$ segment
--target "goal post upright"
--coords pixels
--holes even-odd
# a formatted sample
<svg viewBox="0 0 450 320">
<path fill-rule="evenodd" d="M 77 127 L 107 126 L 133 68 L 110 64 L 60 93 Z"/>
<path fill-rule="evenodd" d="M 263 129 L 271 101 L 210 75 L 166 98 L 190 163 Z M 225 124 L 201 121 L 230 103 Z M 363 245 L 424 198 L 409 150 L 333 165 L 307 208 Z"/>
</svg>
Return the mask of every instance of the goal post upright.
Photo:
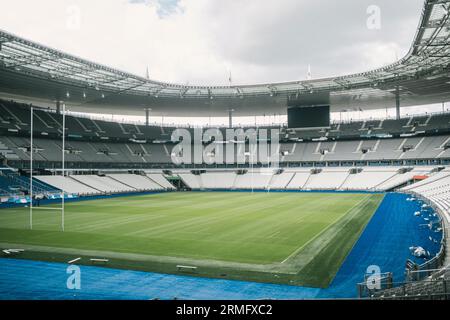
<svg viewBox="0 0 450 320">
<path fill-rule="evenodd" d="M 62 174 L 63 180 L 64 182 L 65 174 L 65 144 L 66 126 L 66 122 L 65 124 L 66 118 L 66 106 L 64 102 L 63 104 L 63 108 L 62 115 L 63 119 L 62 128 Z M 65 229 L 65 192 L 63 188 L 62 187 L 62 192 L 61 196 L 62 200 L 61 213 L 61 224 L 62 230 L 64 233 Z"/>
<path fill-rule="evenodd" d="M 30 165 L 30 189 L 29 196 L 30 194 L 29 219 L 30 228 L 32 231 L 33 227 L 33 154 L 34 150 L 33 141 L 33 130 L 34 130 L 33 126 L 34 110 L 33 106 L 31 106 L 30 113 Z"/>
<path fill-rule="evenodd" d="M 33 190 L 33 167 L 34 141 L 33 137 L 34 133 L 34 109 L 32 105 L 30 108 L 30 166 L 30 175 L 29 173 L 30 181 L 30 187 L 29 194 L 30 198 L 29 213 L 29 224 L 31 231 L 33 228 L 33 209 L 34 211 L 33 202 L 34 193 Z M 66 113 L 65 111 L 66 107 L 63 103 L 62 118 L 62 162 L 61 167 L 62 173 L 61 175 L 64 179 L 65 175 L 65 149 L 66 119 Z M 65 229 L 65 192 L 63 188 L 61 190 L 61 208 L 41 208 L 47 210 L 56 210 L 61 211 L 61 228 L 64 233 Z M 41 209 L 40 207 L 35 209 Z"/>
</svg>

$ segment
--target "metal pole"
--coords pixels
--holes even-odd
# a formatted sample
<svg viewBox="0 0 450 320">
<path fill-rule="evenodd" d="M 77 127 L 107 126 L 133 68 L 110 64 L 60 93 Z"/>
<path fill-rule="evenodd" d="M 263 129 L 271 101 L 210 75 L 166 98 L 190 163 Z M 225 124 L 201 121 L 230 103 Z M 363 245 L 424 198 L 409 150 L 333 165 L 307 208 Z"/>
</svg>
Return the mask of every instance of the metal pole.
<svg viewBox="0 0 450 320">
<path fill-rule="evenodd" d="M 270 158 L 269 156 L 269 152 L 271 152 L 271 148 L 269 151 L 268 149 L 267 156 L 267 160 L 269 172 L 270 172 L 271 166 Z M 267 186 L 267 192 L 270 193 L 270 183 L 273 178 L 273 170 L 272 172 L 272 176 Z M 272 147 L 270 144 L 270 148 Z"/>
<path fill-rule="evenodd" d="M 29 191 L 30 197 L 30 221 L 29 221 L 31 231 L 33 228 L 33 149 L 34 151 L 33 144 L 33 125 L 34 111 L 33 106 L 31 106 L 30 113 L 31 120 L 30 121 L 30 193 Z"/>
<path fill-rule="evenodd" d="M 62 141 L 62 174 L 63 180 L 64 182 L 65 172 L 65 122 L 66 118 L 65 103 L 63 105 L 63 120 Z M 61 207 L 62 213 L 62 230 L 64 233 L 65 229 L 65 192 L 63 188 L 62 189 L 62 209 Z"/>
<path fill-rule="evenodd" d="M 252 190 L 252 195 L 254 192 L 254 169 L 253 160 L 254 162 L 253 157 L 253 149 L 251 152 L 251 167 L 252 173 L 251 177 L 252 181 L 251 180 Z"/>
</svg>

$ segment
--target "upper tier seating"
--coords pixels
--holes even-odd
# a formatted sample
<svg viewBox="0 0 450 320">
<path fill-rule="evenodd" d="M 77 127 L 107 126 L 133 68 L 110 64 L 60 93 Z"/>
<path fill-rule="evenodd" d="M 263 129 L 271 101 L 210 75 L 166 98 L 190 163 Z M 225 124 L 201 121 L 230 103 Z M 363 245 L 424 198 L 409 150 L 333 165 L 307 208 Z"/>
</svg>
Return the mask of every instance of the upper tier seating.
<svg viewBox="0 0 450 320">
<path fill-rule="evenodd" d="M 296 162 L 365 161 L 403 160 L 418 159 L 445 159 L 450 158 L 450 136 L 431 136 L 419 138 L 376 140 L 362 140 L 321 143 L 317 142 L 282 143 L 279 150 L 290 152 L 286 155 L 280 155 L 281 162 L 289 163 Z M 143 164 L 171 164 L 172 160 L 170 155 L 173 145 L 157 144 L 144 144 L 101 142 L 85 142 L 68 140 L 66 144 L 66 151 L 65 158 L 66 162 L 124 164 L 128 163 Z M 61 140 L 34 138 L 35 152 L 33 156 L 34 161 L 61 162 L 62 156 Z M 8 136 L 0 136 L 0 145 L 2 144 L 21 161 L 29 161 L 30 142 L 28 138 Z"/>
<path fill-rule="evenodd" d="M 353 162 L 354 166 L 361 162 L 366 162 L 370 165 L 386 164 L 377 162 L 396 161 L 395 165 L 408 164 L 416 165 L 416 160 L 425 160 L 429 163 L 436 158 L 444 165 L 450 157 L 450 114 L 441 114 L 406 118 L 398 120 L 378 120 L 333 124 L 330 129 L 293 130 L 283 128 L 280 160 L 285 164 L 305 162 L 327 162 L 334 166 L 336 162 Z M 135 168 L 158 169 L 165 164 L 173 164 L 171 157 L 173 144 L 163 143 L 169 140 L 174 127 L 165 127 L 145 126 L 87 119 L 67 115 L 66 119 L 68 136 L 66 140 L 65 159 L 69 168 Z M 30 145 L 29 132 L 31 119 L 28 105 L 8 101 L 0 100 L 0 160 L 6 159 L 18 168 L 24 168 L 30 157 Z M 60 137 L 54 136 L 61 133 L 62 116 L 48 110 L 35 108 L 34 119 L 35 134 L 33 159 L 42 167 L 54 167 L 52 163 L 59 163 L 62 159 L 62 145 Z M 279 179 L 288 179 L 287 187 L 291 189 L 325 187 L 321 175 L 311 177 L 311 181 L 302 181 L 303 178 L 309 179 L 308 173 L 302 173 L 303 177 L 298 174 L 288 177 L 284 176 Z M 401 133 L 429 132 L 427 136 L 412 136 L 400 137 Z M 287 181 L 275 179 L 266 187 L 278 187 Z M 214 185 L 207 182 L 198 181 L 199 187 L 207 188 Z M 239 177 L 235 183 L 243 187 L 247 184 Z M 327 138 L 328 141 L 307 140 L 318 137 Z M 329 187 L 334 188 L 341 178 L 337 178 Z M 388 134 L 394 134 L 396 138 L 381 138 Z M 246 145 L 236 144 L 235 149 L 241 149 Z M 307 141 L 294 142 L 295 138 Z M 437 130 L 442 130 L 439 135 L 435 135 Z M 225 128 L 219 129 L 225 134 Z M 229 181 L 222 185 L 230 185 Z"/>
<path fill-rule="evenodd" d="M 333 124 L 330 129 L 314 129 L 297 131 L 283 128 L 283 135 L 293 139 L 310 139 L 324 137 L 332 138 L 343 137 L 377 136 L 389 134 L 399 134 L 419 132 L 423 131 L 450 130 L 450 114 L 438 114 L 436 115 L 427 115 L 416 117 L 410 117 L 397 120 L 390 119 L 386 120 L 360 121 L 345 123 Z M 70 135 L 76 137 L 121 139 L 125 140 L 134 139 L 138 140 L 163 141 L 170 140 L 171 134 L 176 128 L 138 125 L 87 119 L 82 117 L 66 116 L 66 126 Z M 0 100 L 0 128 L 14 131 L 21 130 L 30 131 L 30 118 L 29 105 L 4 100 Z M 62 116 L 50 110 L 41 108 L 35 108 L 34 117 L 34 130 L 39 133 L 54 134 L 61 133 Z M 225 129 L 221 129 L 221 130 L 225 137 Z"/>
</svg>

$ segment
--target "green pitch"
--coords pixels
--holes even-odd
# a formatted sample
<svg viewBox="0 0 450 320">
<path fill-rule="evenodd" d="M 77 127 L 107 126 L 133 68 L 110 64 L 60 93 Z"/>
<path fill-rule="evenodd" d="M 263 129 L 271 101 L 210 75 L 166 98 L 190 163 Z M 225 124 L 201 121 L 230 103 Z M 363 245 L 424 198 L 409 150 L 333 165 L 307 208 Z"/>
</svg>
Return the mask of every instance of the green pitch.
<svg viewBox="0 0 450 320">
<path fill-rule="evenodd" d="M 109 258 L 110 263 L 106 266 L 172 273 L 188 272 L 177 265 L 194 266 L 198 269 L 188 271 L 195 275 L 325 287 L 329 284 L 383 198 L 383 195 L 320 193 L 257 193 L 189 192 L 183 193 L 170 193 L 76 202 L 66 204 L 65 217 L 65 232 L 61 232 L 61 217 L 58 211 L 39 210 L 34 212 L 33 230 L 29 230 L 29 208 L 5 209 L 0 211 L 0 245 L 6 249 L 13 244 L 28 249 L 21 257 L 56 261 L 67 261 L 72 258 L 82 257 L 81 263 L 89 263 L 89 257 Z"/>
</svg>

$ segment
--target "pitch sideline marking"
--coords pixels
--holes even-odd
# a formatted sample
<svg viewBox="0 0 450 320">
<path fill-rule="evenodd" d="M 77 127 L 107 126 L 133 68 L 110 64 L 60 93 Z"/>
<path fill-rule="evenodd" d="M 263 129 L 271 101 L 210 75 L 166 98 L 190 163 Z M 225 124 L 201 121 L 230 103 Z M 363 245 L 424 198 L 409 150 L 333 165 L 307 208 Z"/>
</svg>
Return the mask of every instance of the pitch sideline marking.
<svg viewBox="0 0 450 320">
<path fill-rule="evenodd" d="M 282 264 L 286 262 L 289 259 L 298 253 L 305 247 L 314 240 L 316 239 L 339 221 L 349 214 L 352 210 L 358 206 L 364 201 L 368 199 L 372 195 L 368 195 L 362 199 L 357 203 L 349 209 L 346 212 L 346 213 L 334 221 L 328 226 L 323 230 L 300 247 L 297 249 L 284 260 L 280 263 Z"/>
</svg>

